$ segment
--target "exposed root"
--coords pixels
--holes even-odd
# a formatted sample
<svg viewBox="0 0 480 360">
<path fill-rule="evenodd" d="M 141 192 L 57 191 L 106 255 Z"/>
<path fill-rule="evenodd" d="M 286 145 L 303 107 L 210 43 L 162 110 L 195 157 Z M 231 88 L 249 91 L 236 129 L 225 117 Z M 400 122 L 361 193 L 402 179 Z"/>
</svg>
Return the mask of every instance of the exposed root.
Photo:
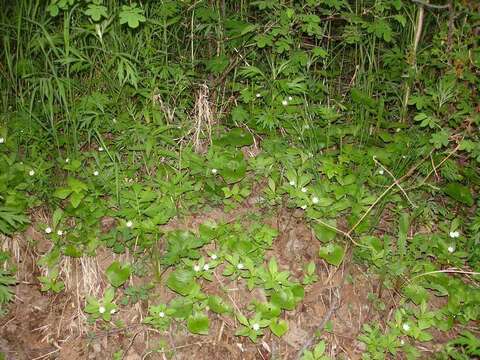
<svg viewBox="0 0 480 360">
<path fill-rule="evenodd" d="M 197 93 L 194 109 L 194 118 L 193 141 L 194 148 L 197 153 L 205 152 L 206 149 L 204 137 L 210 145 L 212 142 L 212 127 L 215 123 L 214 118 L 214 111 L 209 100 L 209 89 L 206 84 L 202 84 Z"/>
<path fill-rule="evenodd" d="M 12 255 L 13 259 L 16 263 L 19 263 L 21 258 L 21 250 L 18 236 L 9 237 L 3 234 L 0 234 L 0 241 L 1 247 L 0 249 L 5 252 L 7 252 Z M 8 266 L 4 263 L 4 267 Z"/>
<path fill-rule="evenodd" d="M 173 123 L 175 114 L 175 108 L 171 108 L 166 104 L 164 102 L 160 93 L 157 94 L 153 94 L 152 97 L 152 102 L 155 104 L 159 105 L 159 106 L 165 117 L 166 118 L 167 124 L 169 124 Z"/>
</svg>

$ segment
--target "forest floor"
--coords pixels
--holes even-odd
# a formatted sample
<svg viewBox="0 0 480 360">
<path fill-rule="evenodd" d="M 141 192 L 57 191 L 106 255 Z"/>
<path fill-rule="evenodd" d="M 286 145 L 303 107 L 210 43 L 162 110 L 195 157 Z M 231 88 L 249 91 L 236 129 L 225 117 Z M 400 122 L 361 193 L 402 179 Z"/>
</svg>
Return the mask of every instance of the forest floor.
<svg viewBox="0 0 480 360">
<path fill-rule="evenodd" d="M 319 280 L 308 287 L 303 302 L 296 309 L 284 314 L 290 329 L 282 339 L 269 334 L 255 345 L 247 338 L 235 337 L 235 318 L 218 315 L 212 320 L 209 336 L 191 334 L 183 325 L 175 325 L 165 334 L 141 323 L 146 315 L 147 307 L 138 303 L 119 312 L 119 328 L 103 329 L 96 324 L 87 325 L 79 303 L 86 285 L 80 282 L 95 280 L 98 286 L 106 286 L 105 269 L 117 257 L 109 251 L 98 253 L 95 259 L 74 259 L 68 264 L 64 264 L 72 279 L 65 292 L 50 296 L 40 290 L 41 285 L 37 279 L 41 274 L 37 265 L 39 256 L 47 251 L 49 244 L 33 223 L 24 234 L 14 238 L 15 244 L 25 244 L 27 239 L 35 239 L 35 247 L 16 249 L 20 260 L 18 278 L 22 280 L 16 287 L 15 302 L 8 307 L 8 314 L 0 323 L 0 350 L 7 356 L 6 360 L 26 360 L 55 359 L 73 360 L 82 359 L 100 360 L 113 358 L 118 349 L 124 349 L 121 359 L 129 360 L 152 359 L 243 359 L 299 359 L 303 350 L 313 345 L 318 335 L 332 345 L 331 354 L 343 353 L 347 359 L 360 359 L 366 346 L 357 339 L 364 323 L 373 321 L 387 324 L 402 295 L 381 287 L 377 278 L 367 273 L 365 267 L 354 263 L 349 250 L 340 268 L 332 267 L 318 258 L 319 243 L 310 227 L 304 222 L 302 211 L 285 209 L 275 214 L 265 214 L 254 204 L 256 195 L 252 195 L 237 209 L 227 212 L 220 208 L 179 219 L 172 219 L 162 230 L 187 229 L 197 233 L 200 224 L 210 221 L 229 223 L 244 218 L 249 213 L 257 213 L 265 217 L 265 222 L 280 232 L 268 254 L 278 260 L 280 267 L 289 269 L 294 276 L 300 277 L 305 263 L 312 261 L 317 263 Z M 227 283 L 216 275 L 213 281 L 204 283 L 203 290 L 209 295 L 226 295 L 236 309 L 245 307 L 253 300 L 267 301 L 263 290 L 249 292 L 245 287 L 244 280 L 235 280 Z M 446 334 L 439 331 L 435 340 L 423 345 L 422 350 L 426 355 L 435 352 L 437 347 L 455 336 L 456 330 Z M 175 296 L 161 281 L 156 283 L 151 296 L 166 304 Z M 136 277 L 132 275 L 128 285 L 140 286 L 155 281 L 155 276 Z M 102 222 L 107 228 L 114 220 L 106 218 Z M 83 274 L 87 267 L 94 274 Z M 94 263 L 85 267 L 85 261 Z M 221 275 L 221 268 L 215 271 Z M 165 279 L 168 273 L 163 273 Z"/>
</svg>

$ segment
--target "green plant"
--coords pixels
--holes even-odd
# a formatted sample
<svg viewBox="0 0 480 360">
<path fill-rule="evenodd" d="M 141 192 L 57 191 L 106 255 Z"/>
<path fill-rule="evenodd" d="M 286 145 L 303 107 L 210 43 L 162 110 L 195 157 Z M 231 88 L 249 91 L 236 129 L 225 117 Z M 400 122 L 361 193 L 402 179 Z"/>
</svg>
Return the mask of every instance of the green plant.
<svg viewBox="0 0 480 360">
<path fill-rule="evenodd" d="M 59 272 L 58 268 L 54 268 L 49 270 L 47 275 L 38 277 L 38 279 L 40 282 L 42 286 L 41 287 L 41 291 L 46 292 L 51 291 L 55 293 L 59 293 L 63 291 L 65 287 L 65 285 L 63 281 L 59 279 L 58 274 L 59 276 Z"/>
<path fill-rule="evenodd" d="M 100 318 L 105 321 L 110 321 L 113 315 L 117 310 L 117 305 L 113 302 L 115 295 L 115 289 L 110 287 L 105 292 L 103 298 L 97 299 L 91 296 L 87 296 L 87 303 L 84 309 L 85 312 L 89 314 L 93 320 Z"/>
<path fill-rule="evenodd" d="M 17 283 L 16 279 L 12 276 L 11 271 L 2 269 L 0 271 L 0 314 L 4 314 L 5 310 L 4 310 L 3 306 L 9 302 L 13 299 L 13 293 L 11 287 Z"/>
<path fill-rule="evenodd" d="M 320 342 L 316 344 L 312 351 L 307 350 L 306 349 L 302 355 L 301 359 L 304 360 L 326 360 L 331 359 L 326 355 L 324 354 L 326 349 L 326 345 L 324 341 L 320 341 Z"/>
</svg>

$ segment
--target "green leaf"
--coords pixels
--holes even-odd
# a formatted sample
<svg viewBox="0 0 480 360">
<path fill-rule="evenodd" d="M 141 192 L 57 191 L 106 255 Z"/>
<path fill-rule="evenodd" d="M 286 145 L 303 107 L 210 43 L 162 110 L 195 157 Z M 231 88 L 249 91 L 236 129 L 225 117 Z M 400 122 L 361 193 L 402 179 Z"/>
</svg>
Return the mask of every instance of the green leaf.
<svg viewBox="0 0 480 360">
<path fill-rule="evenodd" d="M 72 190 L 68 188 L 59 188 L 61 189 L 56 189 L 53 195 L 53 196 L 63 200 L 67 198 L 72 192 Z"/>
<path fill-rule="evenodd" d="M 59 8 L 54 2 L 47 7 L 47 10 L 50 14 L 50 16 L 55 17 L 59 14 Z"/>
<path fill-rule="evenodd" d="M 76 258 L 80 258 L 83 254 L 82 250 L 80 249 L 76 246 L 72 244 L 70 244 L 66 246 L 64 250 L 64 254 L 67 256 Z"/>
<path fill-rule="evenodd" d="M 230 307 L 227 305 L 221 297 L 213 295 L 208 297 L 208 305 L 211 311 L 212 311 L 218 314 L 223 314 L 231 311 Z"/>
<path fill-rule="evenodd" d="M 320 223 L 315 222 L 311 224 L 315 235 L 318 240 L 324 243 L 334 240 L 337 234 L 336 231 Z M 336 221 L 329 221 L 325 223 L 327 223 L 332 226 L 335 227 L 337 226 Z"/>
<path fill-rule="evenodd" d="M 96 4 L 89 4 L 87 10 L 85 10 L 85 14 L 91 18 L 95 22 L 99 21 L 102 17 L 106 18 L 108 17 L 107 13 L 107 9 L 105 6 Z"/>
<path fill-rule="evenodd" d="M 135 2 L 131 5 L 123 5 L 119 14 L 120 20 L 120 24 L 123 24 L 127 23 L 130 28 L 137 28 L 141 22 L 145 22 L 146 20 L 143 9 L 139 8 Z"/>
<path fill-rule="evenodd" d="M 367 93 L 360 89 L 356 88 L 353 88 L 350 90 L 352 99 L 356 104 L 363 105 L 368 107 L 373 108 L 377 106 L 377 101 L 371 97 Z"/>
<path fill-rule="evenodd" d="M 88 190 L 88 185 L 83 182 L 75 178 L 71 177 L 70 176 L 67 180 L 67 183 L 71 190 L 78 193 Z"/>
<path fill-rule="evenodd" d="M 389 23 L 382 19 L 377 19 L 373 22 L 367 25 L 367 30 L 369 33 L 373 33 L 377 36 L 376 37 L 384 40 L 388 42 L 392 41 L 392 36 L 393 32 L 389 24 Z"/>
<path fill-rule="evenodd" d="M 119 287 L 125 283 L 131 275 L 131 270 L 129 265 L 122 266 L 118 261 L 114 261 L 106 270 L 106 275 L 111 285 L 115 287 Z"/>
<path fill-rule="evenodd" d="M 406 253 L 407 241 L 407 237 L 410 224 L 410 218 L 408 213 L 402 213 L 399 220 L 398 240 L 397 245 L 398 253 L 403 257 Z"/>
<path fill-rule="evenodd" d="M 278 266 L 276 261 L 275 258 L 272 257 L 269 262 L 268 265 L 269 272 L 272 274 L 276 274 L 278 271 Z"/>
<path fill-rule="evenodd" d="M 229 59 L 226 55 L 222 54 L 224 55 L 217 56 L 213 58 L 208 60 L 205 62 L 206 68 L 209 71 L 213 73 L 218 74 L 222 73 L 227 67 L 229 64 Z"/>
<path fill-rule="evenodd" d="M 444 192 L 451 197 L 459 202 L 463 203 L 469 206 L 472 206 L 474 202 L 472 195 L 469 188 L 459 183 L 448 183 L 443 189 Z"/>
<path fill-rule="evenodd" d="M 105 291 L 103 299 L 105 303 L 111 303 L 113 301 L 115 293 L 115 289 L 111 287 Z"/>
<path fill-rule="evenodd" d="M 181 295 L 185 296 L 191 293 L 195 286 L 194 276 L 192 272 L 188 270 L 184 269 L 177 269 L 170 274 L 167 281 L 167 286 L 172 290 L 180 294 Z"/>
<path fill-rule="evenodd" d="M 73 208 L 77 208 L 79 205 L 81 201 L 84 197 L 84 194 L 82 193 L 73 192 L 70 198 L 70 202 L 73 207 Z"/>
<path fill-rule="evenodd" d="M 424 287 L 414 284 L 410 284 L 403 289 L 403 291 L 406 297 L 413 301 L 416 305 L 418 305 L 425 301 L 425 302 L 428 301 L 429 296 L 428 292 Z"/>
<path fill-rule="evenodd" d="M 279 290 L 274 292 L 271 297 L 271 302 L 276 306 L 282 309 L 290 310 L 294 310 L 296 304 L 294 296 L 291 290 L 289 289 L 281 289 Z"/>
<path fill-rule="evenodd" d="M 430 143 L 432 143 L 436 149 L 439 149 L 448 145 L 449 141 L 450 134 L 449 132 L 445 130 L 441 130 L 441 131 L 431 135 Z"/>
<path fill-rule="evenodd" d="M 281 319 L 276 319 L 278 320 L 272 320 L 270 323 L 269 327 L 273 334 L 279 337 L 283 336 L 288 330 L 288 324 L 285 320 Z"/>
<path fill-rule="evenodd" d="M 253 144 L 253 136 L 247 131 L 241 128 L 235 128 L 230 131 L 219 139 L 213 141 L 214 144 L 220 146 L 232 146 L 239 147 L 248 146 Z"/>
<path fill-rule="evenodd" d="M 54 212 L 52 216 L 52 225 L 54 229 L 57 228 L 58 225 L 63 215 L 63 211 L 61 208 L 57 208 Z"/>
<path fill-rule="evenodd" d="M 331 243 L 326 246 L 319 249 L 319 256 L 330 264 L 335 266 L 339 266 L 341 263 L 343 259 L 344 255 L 344 247 L 338 244 Z"/>
<path fill-rule="evenodd" d="M 315 347 L 313 353 L 315 357 L 315 359 L 320 359 L 320 357 L 324 354 L 326 347 L 326 345 L 324 341 L 320 341 Z"/>
<path fill-rule="evenodd" d="M 187 327 L 190 332 L 196 334 L 204 335 L 208 335 L 209 325 L 209 318 L 203 313 L 195 313 L 194 315 L 190 316 L 187 320 Z"/>
</svg>

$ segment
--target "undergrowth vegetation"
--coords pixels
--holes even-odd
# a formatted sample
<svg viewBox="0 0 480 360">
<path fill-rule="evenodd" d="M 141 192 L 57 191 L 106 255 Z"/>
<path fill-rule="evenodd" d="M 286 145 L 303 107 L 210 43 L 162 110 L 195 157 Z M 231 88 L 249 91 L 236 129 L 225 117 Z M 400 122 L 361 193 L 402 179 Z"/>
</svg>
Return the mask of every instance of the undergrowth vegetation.
<svg viewBox="0 0 480 360">
<path fill-rule="evenodd" d="M 74 289 L 69 264 L 77 260 L 83 267 L 83 293 L 77 291 L 76 318 L 85 328 L 120 329 L 129 327 L 118 316 L 140 302 L 144 307 L 142 323 L 163 335 L 183 325 L 191 333 L 208 337 L 212 322 L 228 318 L 235 336 L 257 343 L 272 335 L 280 339 L 289 331 L 288 313 L 295 313 L 325 267 L 335 272 L 347 263 L 356 265 L 378 284 L 368 304 L 381 318 L 363 323 L 355 340 L 362 344 L 360 359 L 410 358 L 469 359 L 480 357 L 480 213 L 478 193 L 480 188 L 480 47 L 480 8 L 476 1 L 365 0 L 147 1 L 142 3 L 114 0 L 5 1 L 1 12 L 0 93 L 0 312 L 7 319 L 10 301 L 15 303 L 16 269 L 24 251 L 36 253 L 36 281 L 42 292 L 53 299 Z M 308 246 L 315 249 L 316 258 L 302 262 L 300 273 L 279 260 L 275 242 L 288 225 L 274 222 L 284 210 L 302 219 L 315 235 Z M 350 358 L 349 354 L 331 346 L 324 335 L 335 322 L 333 310 L 319 330 L 285 358 L 319 359 Z M 181 224 L 193 214 L 205 214 L 220 208 L 226 217 L 201 221 L 195 229 Z M 101 273 L 93 275 L 87 265 L 100 254 L 114 254 Z M 229 286 L 241 287 L 243 294 L 262 294 L 248 303 L 231 298 Z M 34 251 L 40 239 L 19 235 L 31 227 L 50 245 L 46 251 Z M 174 357 L 173 345 L 163 344 L 148 352 Z M 112 357 L 120 359 L 128 349 L 120 349 Z"/>
</svg>

